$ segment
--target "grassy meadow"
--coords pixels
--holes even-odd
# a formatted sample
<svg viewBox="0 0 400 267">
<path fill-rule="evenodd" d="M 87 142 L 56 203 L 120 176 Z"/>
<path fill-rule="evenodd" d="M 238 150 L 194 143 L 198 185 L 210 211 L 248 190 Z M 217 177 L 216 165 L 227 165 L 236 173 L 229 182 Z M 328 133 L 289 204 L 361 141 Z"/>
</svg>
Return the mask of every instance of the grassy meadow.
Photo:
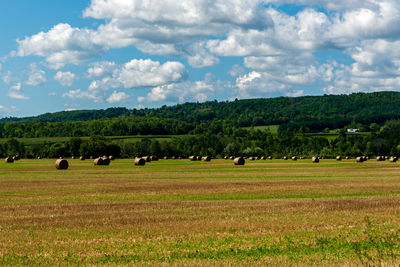
<svg viewBox="0 0 400 267">
<path fill-rule="evenodd" d="M 115 160 L 108 166 L 94 166 L 92 161 L 69 160 L 70 168 L 65 171 L 57 171 L 54 166 L 55 160 L 23 160 L 10 164 L 0 161 L 0 265 L 152 265 L 203 266 L 328 265 L 399 264 L 400 258 L 400 163 L 371 161 L 356 164 L 355 160 L 323 160 L 318 164 L 313 164 L 310 159 L 294 161 L 273 160 L 269 161 L 247 161 L 245 166 L 234 166 L 231 160 L 213 160 L 209 162 L 191 162 L 187 160 L 162 160 L 139 167 L 133 165 L 133 160 Z"/>
</svg>

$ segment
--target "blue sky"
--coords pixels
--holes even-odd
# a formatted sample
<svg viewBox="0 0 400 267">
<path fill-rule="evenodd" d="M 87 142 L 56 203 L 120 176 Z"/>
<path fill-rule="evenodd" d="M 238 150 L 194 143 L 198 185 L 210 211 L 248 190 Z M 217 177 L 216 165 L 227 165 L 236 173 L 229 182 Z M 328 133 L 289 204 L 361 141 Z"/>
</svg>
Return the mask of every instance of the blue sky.
<svg viewBox="0 0 400 267">
<path fill-rule="evenodd" d="M 191 101 L 224 100 L 264 97 L 336 94 L 347 94 L 355 92 L 397 91 L 400 83 L 400 3 L 396 0 L 318 0 L 229 0 L 146 0 L 93 0 L 89 1 L 43 0 L 1 0 L 0 5 L 1 14 L 0 19 L 0 117 L 11 116 L 28 116 L 55 111 L 81 109 L 96 109 L 120 106 L 131 108 L 155 107 Z"/>
</svg>

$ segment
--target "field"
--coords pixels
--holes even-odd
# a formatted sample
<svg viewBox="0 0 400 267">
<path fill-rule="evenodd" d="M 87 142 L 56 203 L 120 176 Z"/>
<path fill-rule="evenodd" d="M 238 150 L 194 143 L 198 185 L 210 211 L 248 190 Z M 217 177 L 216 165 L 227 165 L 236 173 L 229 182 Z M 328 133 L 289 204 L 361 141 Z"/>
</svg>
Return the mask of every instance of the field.
<svg viewBox="0 0 400 267">
<path fill-rule="evenodd" d="M 162 160 L 137 167 L 132 164 L 133 160 L 115 160 L 108 166 L 96 166 L 90 161 L 69 160 L 70 168 L 64 172 L 54 169 L 54 160 L 22 160 L 9 165 L 0 161 L 0 265 L 121 265 L 128 264 L 143 265 L 250 266 L 281 265 L 359 265 L 371 263 L 393 265 L 400 262 L 400 167 L 398 163 L 370 161 L 356 164 L 354 160 L 337 161 L 323 160 L 318 164 L 314 164 L 308 159 L 295 162 L 279 160 L 247 162 L 245 166 L 234 166 L 230 160 L 214 160 L 210 162 L 191 162 L 187 160 Z"/>
</svg>

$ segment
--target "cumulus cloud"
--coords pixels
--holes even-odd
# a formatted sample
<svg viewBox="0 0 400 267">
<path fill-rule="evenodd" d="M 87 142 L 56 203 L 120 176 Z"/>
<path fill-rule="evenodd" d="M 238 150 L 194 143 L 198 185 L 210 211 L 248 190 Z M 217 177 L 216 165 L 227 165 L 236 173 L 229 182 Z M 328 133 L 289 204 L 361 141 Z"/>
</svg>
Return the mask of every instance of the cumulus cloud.
<svg viewBox="0 0 400 267">
<path fill-rule="evenodd" d="M 7 95 L 11 98 L 21 100 L 27 100 L 30 98 L 26 96 L 25 96 L 23 92 L 21 83 L 16 83 L 15 85 L 10 88 Z"/>
<path fill-rule="evenodd" d="M 96 62 L 91 64 L 88 70 L 88 77 L 90 78 L 97 77 L 101 77 L 107 74 L 107 75 L 111 75 L 112 73 L 116 68 L 116 64 L 113 62 L 104 61 L 102 62 Z"/>
<path fill-rule="evenodd" d="M 163 86 L 168 84 L 180 82 L 186 78 L 186 71 L 184 65 L 178 62 L 166 62 L 163 64 L 157 61 L 147 60 L 141 60 L 134 59 L 122 65 L 117 65 L 111 62 L 94 63 L 88 72 L 90 76 L 103 76 L 103 78 L 99 80 L 95 80 L 90 83 L 88 90 L 84 91 L 80 89 L 72 90 L 63 94 L 63 97 L 67 97 L 73 99 L 89 99 L 98 102 L 102 102 L 107 101 L 112 103 L 128 95 L 123 93 L 114 92 L 111 96 L 107 97 L 108 90 L 118 88 L 131 89 L 143 87 L 148 87 Z"/>
<path fill-rule="evenodd" d="M 157 61 L 153 61 L 148 59 L 144 60 L 133 59 L 133 60 L 115 68 L 110 76 L 106 76 L 100 80 L 93 81 L 89 88 L 92 89 L 100 89 L 107 90 L 110 88 L 122 88 L 129 89 L 139 87 L 157 86 L 180 81 L 186 77 L 186 71 L 184 65 L 178 62 L 166 62 L 163 64 Z"/>
<path fill-rule="evenodd" d="M 76 75 L 75 74 L 68 71 L 69 72 L 66 72 L 58 71 L 54 77 L 54 79 L 60 83 L 61 85 L 66 86 L 72 86 L 73 83 L 76 77 Z"/>
<path fill-rule="evenodd" d="M 45 78 L 46 72 L 42 70 L 34 63 L 33 63 L 31 64 L 30 65 L 30 70 L 28 79 L 26 82 L 26 84 L 34 86 L 37 86 L 42 84 L 46 82 L 46 76 Z"/>
<path fill-rule="evenodd" d="M 201 68 L 215 65 L 219 64 L 219 58 L 212 54 L 207 50 L 204 48 L 205 43 L 198 43 L 194 45 L 189 49 L 189 55 L 187 56 L 188 60 L 188 63 L 193 67 L 197 68 Z"/>
<path fill-rule="evenodd" d="M 73 99 L 87 99 L 92 100 L 95 102 L 102 102 L 103 99 L 89 91 L 82 91 L 81 89 L 77 89 L 75 90 L 70 90 L 67 92 L 62 94 L 63 97 L 65 97 Z"/>
<path fill-rule="evenodd" d="M 187 81 L 180 83 L 171 84 L 155 87 L 144 97 L 138 97 L 138 102 L 177 102 L 196 101 L 203 102 L 209 99 L 214 95 L 218 89 L 218 82 L 212 82 L 206 79 L 205 81 L 197 81 L 195 82 Z"/>
<path fill-rule="evenodd" d="M 332 94 L 357 92 L 362 91 L 366 92 L 394 90 L 398 90 L 400 87 L 400 41 L 388 41 L 380 39 L 378 40 L 368 40 L 361 42 L 359 46 L 348 50 L 348 52 L 355 62 L 349 65 L 330 63 L 322 66 L 325 80 L 330 84 L 324 88 L 324 92 Z"/>
<path fill-rule="evenodd" d="M 318 85 L 325 93 L 358 91 L 391 90 L 398 89 L 399 63 L 400 13 L 400 2 L 396 0 L 320 0 L 251 0 L 247 1 L 235 0 L 162 1 L 152 0 L 145 1 L 133 0 L 92 0 L 82 17 L 101 20 L 103 24 L 94 29 L 76 27 L 61 23 L 46 31 L 18 40 L 18 48 L 14 56 L 43 56 L 49 67 L 59 69 L 68 64 L 78 64 L 100 56 L 110 49 L 133 46 L 147 54 L 179 57 L 186 60 L 194 68 L 203 68 L 218 65 L 223 57 L 243 57 L 243 66 L 233 66 L 229 74 L 237 79 L 234 93 L 242 97 L 267 96 L 277 94 L 294 96 L 306 94 L 304 87 Z M 110 96 L 108 90 L 147 87 L 153 90 L 141 101 L 174 101 L 204 99 L 214 94 L 199 82 L 187 82 L 184 64 L 177 62 L 160 62 L 149 60 L 134 60 L 121 65 L 107 61 L 89 64 L 87 77 L 94 79 L 86 91 L 72 90 L 64 94 L 65 97 L 91 99 L 95 101 L 114 101 L 123 94 L 116 91 Z M 316 54 L 327 51 L 334 51 L 351 59 L 346 65 L 331 61 Z M 288 4 L 296 5 L 300 10 L 294 14 L 288 14 L 280 7 Z M 4 73 L 2 79 L 9 84 L 15 82 L 10 74 Z M 65 77 L 54 78 L 70 87 L 73 83 Z M 40 76 L 36 75 L 33 83 L 41 84 Z M 192 98 L 184 92 L 194 93 Z M 195 87 L 192 92 L 189 86 Z"/>
<path fill-rule="evenodd" d="M 22 40 L 17 40 L 18 45 L 17 56 L 40 56 L 45 58 L 50 67 L 57 69 L 64 67 L 67 64 L 78 64 L 83 61 L 105 52 L 106 48 L 101 44 L 102 42 L 97 32 L 89 29 L 84 29 L 74 28 L 67 24 L 58 24 L 47 32 L 41 32 L 30 37 L 27 37 Z"/>
<path fill-rule="evenodd" d="M 107 99 L 106 101 L 109 103 L 113 104 L 118 103 L 122 103 L 127 102 L 130 98 L 131 97 L 127 94 L 123 92 L 120 92 L 114 91 Z"/>
</svg>

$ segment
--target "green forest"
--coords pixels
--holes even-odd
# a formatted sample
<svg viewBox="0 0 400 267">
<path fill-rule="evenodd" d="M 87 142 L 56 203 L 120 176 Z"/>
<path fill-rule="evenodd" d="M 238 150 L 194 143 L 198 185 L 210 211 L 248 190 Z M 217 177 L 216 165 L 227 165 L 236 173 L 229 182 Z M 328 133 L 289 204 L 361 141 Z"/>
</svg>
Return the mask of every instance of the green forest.
<svg viewBox="0 0 400 267">
<path fill-rule="evenodd" d="M 315 156 L 334 157 L 338 155 L 358 156 L 363 155 L 400 155 L 400 92 L 380 92 L 378 93 L 359 93 L 348 95 L 307 96 L 294 98 L 288 97 L 226 101 L 211 101 L 203 103 L 188 103 L 151 109 L 142 109 L 112 108 L 104 110 L 86 110 L 49 113 L 34 117 L 18 118 L 4 118 L 0 120 L 0 138 L 6 141 L 0 142 L 0 156 L 20 155 L 29 158 L 37 157 L 84 156 L 112 155 L 123 157 L 131 157 L 143 155 L 171 156 L 208 155 L 215 157 L 230 156 L 271 156 L 275 157 L 290 156 Z M 122 139 L 112 141 L 104 136 L 137 136 L 145 136 L 136 143 Z M 25 144 L 23 138 L 43 138 L 43 143 Z M 50 137 L 69 137 L 63 142 L 49 142 L 45 140 Z M 156 135 L 174 136 L 164 141 L 145 137 Z M 279 124 L 278 133 L 272 133 L 268 127 L 256 127 Z M 348 134 L 345 130 L 349 128 L 360 129 L 360 134 Z"/>
</svg>

